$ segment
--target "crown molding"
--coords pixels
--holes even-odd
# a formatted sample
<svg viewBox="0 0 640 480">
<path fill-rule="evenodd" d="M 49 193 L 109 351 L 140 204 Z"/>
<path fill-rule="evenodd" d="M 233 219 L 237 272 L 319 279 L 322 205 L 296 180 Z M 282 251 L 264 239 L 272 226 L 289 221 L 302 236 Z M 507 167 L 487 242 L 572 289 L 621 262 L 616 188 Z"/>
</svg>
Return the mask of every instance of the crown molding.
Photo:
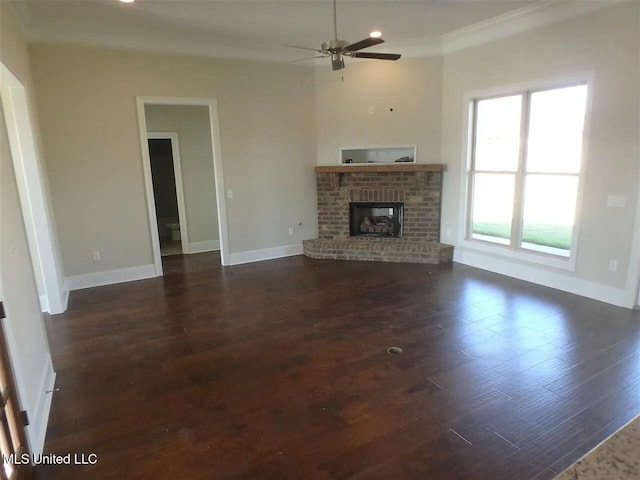
<svg viewBox="0 0 640 480">
<path fill-rule="evenodd" d="M 25 1 L 18 1 L 14 2 L 8 2 L 4 4 L 2 8 L 9 12 L 9 15 L 14 19 L 19 31 L 26 38 L 28 38 L 28 31 L 27 26 L 30 21 L 30 14 L 26 5 Z"/>
<path fill-rule="evenodd" d="M 626 0 L 597 0 L 585 2 L 580 1 L 548 0 L 524 7 L 449 33 L 442 36 L 443 54 L 452 53 L 456 51 L 484 44 L 565 20 L 590 13 L 616 5 Z"/>
<path fill-rule="evenodd" d="M 400 53 L 405 57 L 417 57 L 440 56 L 443 52 L 443 48 L 442 39 L 439 37 L 421 37 L 419 38 L 412 38 L 395 41 L 391 41 L 384 44 L 385 48 L 377 48 L 376 51 L 390 53 Z"/>
<path fill-rule="evenodd" d="M 30 23 L 24 26 L 27 39 L 32 43 L 82 46 L 157 53 L 178 54 L 216 58 L 279 63 L 291 63 L 291 50 L 284 46 L 275 46 L 269 47 L 254 45 L 222 45 L 216 42 L 205 42 L 197 40 L 176 38 L 159 40 L 151 36 L 127 31 L 113 32 L 100 32 L 79 28 L 78 25 L 58 23 L 54 25 Z M 377 53 L 400 53 L 406 58 L 437 56 L 442 55 L 442 43 L 439 37 L 425 37 L 386 42 L 383 48 L 376 48 Z M 310 59 L 306 61 L 296 61 L 296 64 L 303 66 L 321 66 L 327 64 L 321 59 Z M 369 59 L 358 59 L 360 63 Z"/>
<path fill-rule="evenodd" d="M 113 49 L 131 51 L 195 56 L 233 60 L 243 60 L 265 62 L 284 62 L 282 50 L 278 48 L 261 47 L 250 45 L 232 45 L 201 39 L 177 38 L 157 38 L 146 32 L 142 34 L 128 31 L 104 31 L 100 32 L 84 29 L 70 23 L 65 25 L 58 23 L 54 25 L 42 24 L 36 25 L 32 23 L 26 26 L 26 37 L 30 43 L 58 45 L 67 45 Z"/>
<path fill-rule="evenodd" d="M 248 41 L 244 44 L 232 44 L 224 38 L 208 38 L 176 36 L 159 38 L 152 31 L 102 30 L 72 23 L 56 22 L 55 24 L 31 17 L 23 2 L 15 2 L 17 18 L 28 41 L 34 43 L 61 44 L 140 51 L 266 62 L 292 63 L 291 51 L 284 46 L 266 45 Z M 376 51 L 401 53 L 405 58 L 440 56 L 505 38 L 564 20 L 614 6 L 629 0 L 600 0 L 586 1 L 564 0 L 544 0 L 530 5 L 449 33 L 439 37 L 424 37 L 390 41 Z M 295 63 L 302 66 L 325 65 L 324 59 L 310 60 Z"/>
</svg>

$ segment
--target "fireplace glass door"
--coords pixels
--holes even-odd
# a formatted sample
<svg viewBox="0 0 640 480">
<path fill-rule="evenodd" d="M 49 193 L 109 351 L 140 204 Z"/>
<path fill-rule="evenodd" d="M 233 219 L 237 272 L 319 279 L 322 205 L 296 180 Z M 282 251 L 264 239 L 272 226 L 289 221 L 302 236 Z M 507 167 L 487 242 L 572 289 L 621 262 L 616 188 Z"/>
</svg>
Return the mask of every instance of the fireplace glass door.
<svg viewBox="0 0 640 480">
<path fill-rule="evenodd" d="M 394 238 L 402 236 L 403 203 L 398 202 L 388 203 L 375 202 L 371 203 L 354 202 L 350 204 L 350 235 L 358 237 L 387 237 Z"/>
</svg>

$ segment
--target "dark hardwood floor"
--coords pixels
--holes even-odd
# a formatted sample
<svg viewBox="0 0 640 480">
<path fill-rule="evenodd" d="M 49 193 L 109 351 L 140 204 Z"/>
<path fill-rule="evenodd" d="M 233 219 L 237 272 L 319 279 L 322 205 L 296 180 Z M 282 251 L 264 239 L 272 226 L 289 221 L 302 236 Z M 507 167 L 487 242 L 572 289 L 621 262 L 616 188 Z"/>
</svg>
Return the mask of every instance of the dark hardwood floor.
<svg viewBox="0 0 640 480">
<path fill-rule="evenodd" d="M 38 467 L 37 478 L 74 479 L 266 479 L 283 480 L 446 479 L 503 480 L 550 479 L 640 412 L 640 321 L 637 313 L 457 264 L 440 266 L 312 260 L 301 256 L 222 269 L 217 254 L 165 257 L 165 278 L 72 292 L 68 313 L 46 319 L 59 390 L 54 397 L 44 453 L 97 453 L 97 465 Z M 390 345 L 404 349 L 400 356 L 386 353 Z"/>
</svg>

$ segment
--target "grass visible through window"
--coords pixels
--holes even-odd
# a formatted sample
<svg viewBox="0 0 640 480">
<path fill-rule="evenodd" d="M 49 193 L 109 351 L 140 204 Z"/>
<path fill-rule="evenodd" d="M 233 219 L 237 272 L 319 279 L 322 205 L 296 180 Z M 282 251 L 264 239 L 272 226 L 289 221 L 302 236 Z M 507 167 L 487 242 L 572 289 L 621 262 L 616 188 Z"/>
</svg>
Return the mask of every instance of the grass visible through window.
<svg viewBox="0 0 640 480">
<path fill-rule="evenodd" d="M 572 225 L 542 224 L 528 224 L 523 227 L 523 242 L 566 250 L 569 250 L 571 245 Z M 510 235 L 511 224 L 502 223 L 474 222 L 473 227 L 473 233 L 475 234 L 508 239 Z"/>
</svg>

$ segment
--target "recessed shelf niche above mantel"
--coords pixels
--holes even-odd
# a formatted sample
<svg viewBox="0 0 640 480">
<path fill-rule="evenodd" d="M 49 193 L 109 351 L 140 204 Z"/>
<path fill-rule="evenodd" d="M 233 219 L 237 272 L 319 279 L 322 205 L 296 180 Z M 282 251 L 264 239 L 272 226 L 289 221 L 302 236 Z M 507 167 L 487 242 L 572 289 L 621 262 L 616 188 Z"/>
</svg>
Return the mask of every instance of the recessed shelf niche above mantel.
<svg viewBox="0 0 640 480">
<path fill-rule="evenodd" d="M 354 147 L 340 147 L 339 160 L 341 164 L 411 164 L 416 162 L 416 145 L 401 145 L 397 146 L 376 146 Z"/>
</svg>

